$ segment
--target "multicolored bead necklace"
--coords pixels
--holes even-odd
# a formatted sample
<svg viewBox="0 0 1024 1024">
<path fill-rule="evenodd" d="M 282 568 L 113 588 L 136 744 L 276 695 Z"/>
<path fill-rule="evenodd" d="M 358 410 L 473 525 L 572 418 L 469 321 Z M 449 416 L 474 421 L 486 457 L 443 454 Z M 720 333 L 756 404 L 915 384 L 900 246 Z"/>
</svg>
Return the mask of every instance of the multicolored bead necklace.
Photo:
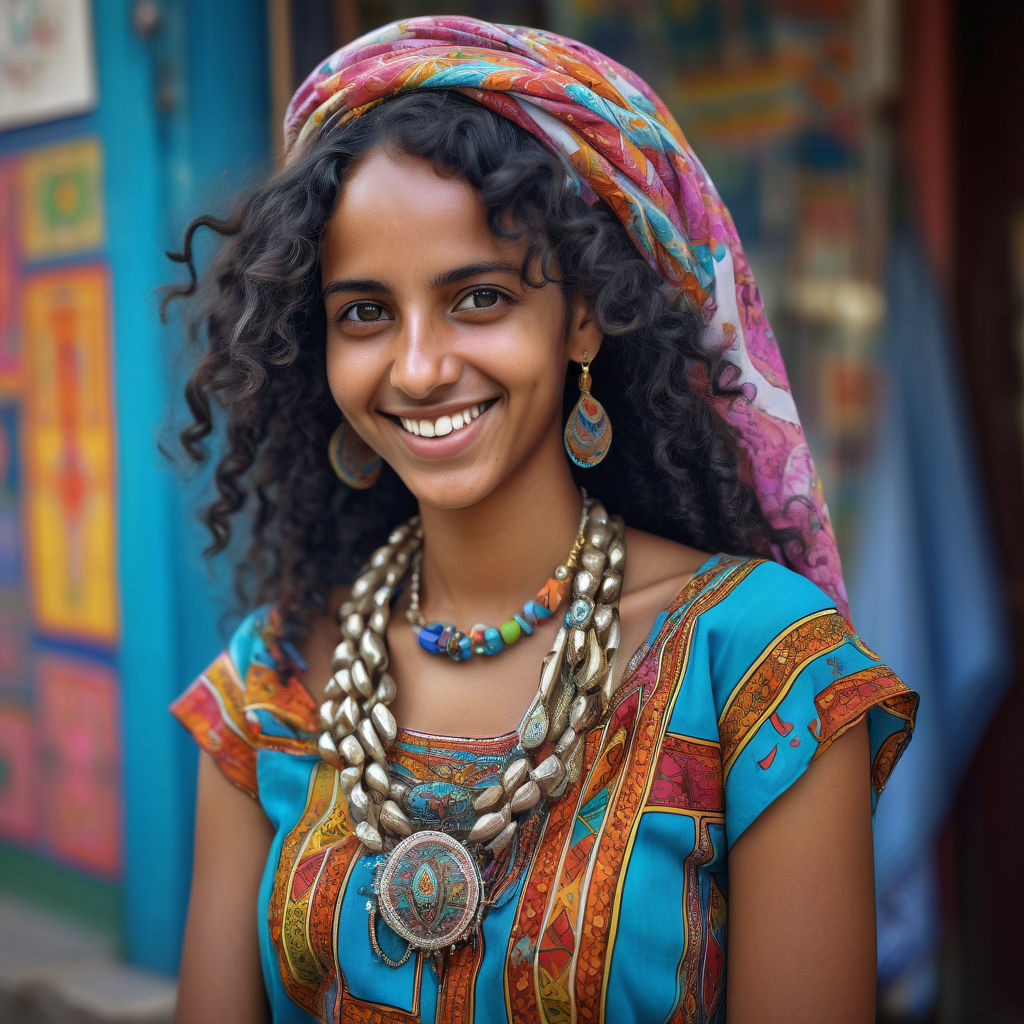
<svg viewBox="0 0 1024 1024">
<path fill-rule="evenodd" d="M 525 602 L 521 611 L 497 628 L 477 622 L 467 634 L 452 623 L 443 621 L 427 622 L 420 609 L 421 585 L 422 547 L 413 556 L 410 577 L 410 604 L 405 614 L 416 635 L 420 647 L 429 653 L 446 656 L 457 662 L 469 658 L 472 654 L 491 656 L 498 654 L 524 636 L 530 636 L 538 622 L 552 617 L 562 603 L 572 584 L 578 557 L 585 540 L 584 533 L 587 519 L 588 505 L 585 492 L 577 535 L 566 561 L 558 566 L 533 599 Z"/>
</svg>

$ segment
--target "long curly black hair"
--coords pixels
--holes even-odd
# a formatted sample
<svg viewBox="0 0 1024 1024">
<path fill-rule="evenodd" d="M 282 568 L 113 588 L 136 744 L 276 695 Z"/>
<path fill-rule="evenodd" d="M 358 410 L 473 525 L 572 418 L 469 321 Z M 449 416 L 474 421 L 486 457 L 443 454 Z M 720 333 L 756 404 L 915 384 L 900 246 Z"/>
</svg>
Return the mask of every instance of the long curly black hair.
<svg viewBox="0 0 1024 1024">
<path fill-rule="evenodd" d="M 416 501 L 387 466 L 371 490 L 352 491 L 336 478 L 325 454 L 340 415 L 329 392 L 325 372 L 325 315 L 320 295 L 320 238 L 353 161 L 378 146 L 430 159 L 441 172 L 462 176 L 478 191 L 495 235 L 524 237 L 529 245 L 523 272 L 539 266 L 546 280 L 557 280 L 567 298 L 584 297 L 606 338 L 593 371 L 594 392 L 614 424 L 614 442 L 606 460 L 593 470 L 574 470 L 580 483 L 633 526 L 707 550 L 753 553 L 799 541 L 770 527 L 741 472 L 734 439 L 708 401 L 709 394 L 729 394 L 730 364 L 708 356 L 698 346 L 700 323 L 695 310 L 646 263 L 610 209 L 583 203 L 559 159 L 519 126 L 455 92 L 421 90 L 388 100 L 353 122 L 324 131 L 300 158 L 243 198 L 227 219 L 201 215 L 187 227 L 182 252 L 168 255 L 188 268 L 189 283 L 167 288 L 163 301 L 191 296 L 190 339 L 203 352 L 184 389 L 192 420 L 179 435 L 187 458 L 202 463 L 216 453 L 215 496 L 198 514 L 212 536 L 207 555 L 223 552 L 242 521 L 249 543 L 237 567 L 236 589 L 242 602 L 276 602 L 289 637 L 300 642 L 334 586 L 351 581 L 361 562 L 392 525 L 412 514 Z M 224 237 L 219 252 L 201 281 L 192 252 L 196 234 L 204 227 Z M 565 409 L 576 401 L 576 373 L 567 366 Z M 227 446 L 212 444 L 222 427 Z"/>
</svg>

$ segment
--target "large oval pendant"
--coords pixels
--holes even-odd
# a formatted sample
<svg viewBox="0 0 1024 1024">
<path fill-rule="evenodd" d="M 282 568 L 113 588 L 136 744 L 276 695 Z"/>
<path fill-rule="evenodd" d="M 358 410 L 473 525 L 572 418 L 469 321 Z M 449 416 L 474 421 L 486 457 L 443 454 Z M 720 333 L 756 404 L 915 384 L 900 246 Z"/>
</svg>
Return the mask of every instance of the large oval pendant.
<svg viewBox="0 0 1024 1024">
<path fill-rule="evenodd" d="M 415 833 L 401 841 L 388 856 L 378 879 L 378 904 L 381 915 L 390 928 L 415 948 L 432 952 L 462 942 L 477 923 L 482 883 L 476 862 L 463 845 L 445 833 L 428 830 Z"/>
</svg>

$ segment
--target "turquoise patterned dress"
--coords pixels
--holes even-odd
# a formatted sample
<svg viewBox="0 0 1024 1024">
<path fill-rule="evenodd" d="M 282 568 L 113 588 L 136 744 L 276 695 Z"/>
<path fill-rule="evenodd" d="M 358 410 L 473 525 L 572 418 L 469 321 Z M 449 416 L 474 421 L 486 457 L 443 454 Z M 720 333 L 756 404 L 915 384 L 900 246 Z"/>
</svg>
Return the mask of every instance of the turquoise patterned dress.
<svg viewBox="0 0 1024 1024">
<path fill-rule="evenodd" d="M 172 708 L 231 781 L 259 801 L 276 831 L 259 894 L 258 923 L 264 977 L 274 1021 L 473 1022 L 593 1022 L 724 1021 L 727 952 L 728 850 L 749 824 L 842 734 L 867 716 L 874 801 L 911 736 L 918 699 L 856 635 L 817 586 L 774 563 L 719 555 L 705 563 L 688 586 L 653 623 L 648 640 L 633 657 L 604 726 L 589 734 L 582 777 L 547 811 L 531 818 L 486 881 L 493 906 L 483 921 L 480 939 L 448 956 L 441 975 L 421 956 L 394 970 L 375 957 L 367 936 L 375 856 L 361 856 L 335 771 L 316 756 L 316 708 L 308 693 L 286 667 L 273 611 L 257 611 L 243 623 L 224 652 Z M 486 739 L 441 737 L 400 730 L 392 767 L 416 786 L 417 812 L 434 828 L 459 811 L 459 796 L 495 783 L 516 734 Z M 379 943 L 389 956 L 400 957 L 405 944 L 379 923 Z"/>
</svg>

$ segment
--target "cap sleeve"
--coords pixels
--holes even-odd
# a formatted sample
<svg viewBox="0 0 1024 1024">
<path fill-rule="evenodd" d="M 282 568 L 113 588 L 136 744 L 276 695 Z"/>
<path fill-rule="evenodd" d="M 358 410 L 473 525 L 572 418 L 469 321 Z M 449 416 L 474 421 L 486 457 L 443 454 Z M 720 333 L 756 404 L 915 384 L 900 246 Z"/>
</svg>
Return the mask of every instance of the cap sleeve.
<svg viewBox="0 0 1024 1024">
<path fill-rule="evenodd" d="M 249 709 L 246 681 L 266 629 L 266 610 L 260 610 L 248 616 L 237 629 L 227 647 L 172 704 L 170 710 L 192 735 L 202 750 L 209 754 L 222 772 L 233 784 L 254 798 L 258 797 L 257 768 L 257 750 L 260 744 L 260 722 Z"/>
<path fill-rule="evenodd" d="M 761 812 L 796 781 L 835 740 L 865 718 L 870 738 L 872 809 L 911 737 L 919 698 L 861 640 L 818 587 L 774 563 L 765 563 L 747 578 L 751 586 L 738 588 L 728 600 L 738 599 L 729 620 L 735 624 L 732 649 L 744 651 L 742 657 L 730 656 L 732 672 L 714 687 L 726 801 L 726 827 L 729 847 Z"/>
</svg>

